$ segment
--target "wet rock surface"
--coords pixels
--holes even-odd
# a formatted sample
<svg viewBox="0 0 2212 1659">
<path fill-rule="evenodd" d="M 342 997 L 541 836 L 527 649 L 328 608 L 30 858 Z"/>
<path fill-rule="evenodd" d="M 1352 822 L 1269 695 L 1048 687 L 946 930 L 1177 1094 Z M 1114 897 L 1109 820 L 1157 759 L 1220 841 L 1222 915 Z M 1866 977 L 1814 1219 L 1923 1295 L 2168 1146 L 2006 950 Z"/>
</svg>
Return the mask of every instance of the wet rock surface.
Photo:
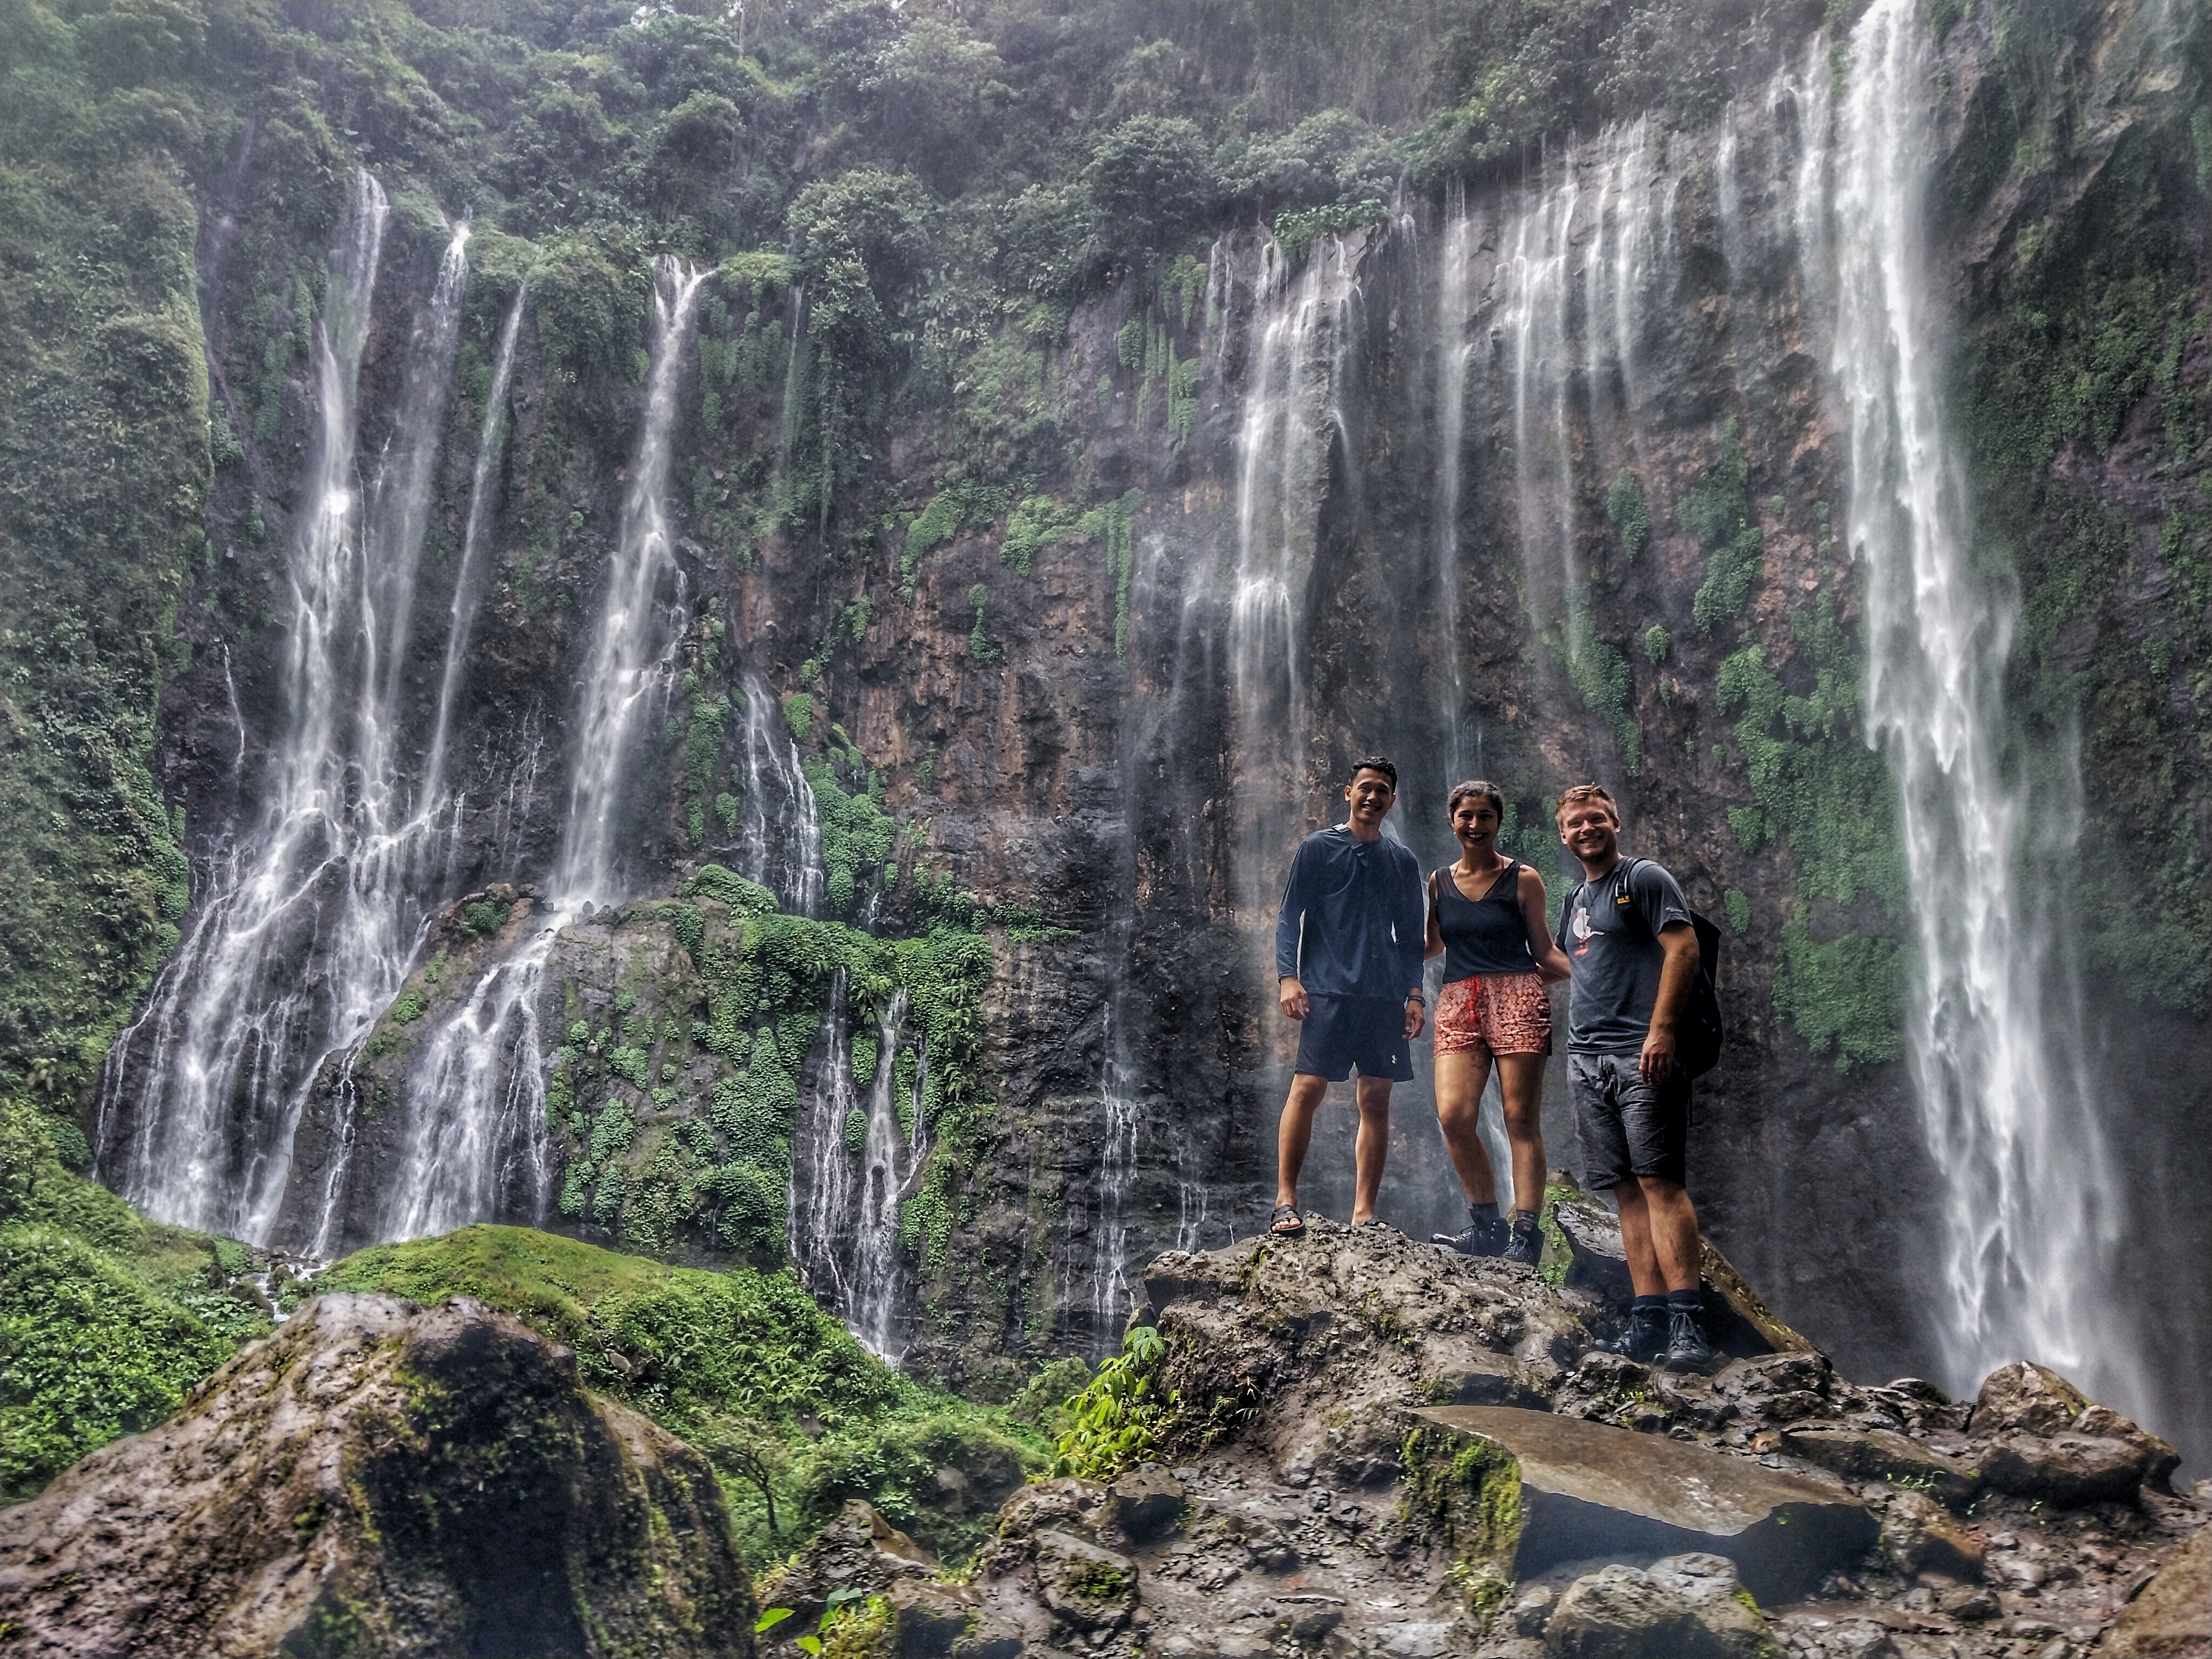
<svg viewBox="0 0 2212 1659">
<path fill-rule="evenodd" d="M 1418 1411 L 1417 1419 L 1508 1453 L 1518 1474 L 1520 1522 L 1511 1565 L 1518 1577 L 1599 1553 L 1663 1555 L 1682 1551 L 1723 1559 L 1762 1600 L 1778 1600 L 1815 1589 L 1825 1577 L 1861 1556 L 1879 1530 L 1868 1505 L 1838 1482 L 1764 1466 L 1680 1441 L 1551 1413 L 1509 1408 L 1455 1407 Z"/>
<path fill-rule="evenodd" d="M 901 1656 L 1137 1655 L 1148 1658 L 1563 1659 L 1566 1656 L 1854 1656 L 1856 1659 L 2086 1659 L 2087 1655 L 2197 1653 L 2166 1632 L 2189 1629 L 2191 1550 L 2204 1550 L 2206 1506 L 2165 1489 L 2152 1437 L 2089 1403 L 2051 1374 L 2009 1366 L 1970 1406 L 1911 1377 L 1871 1388 L 1848 1381 L 1808 1346 L 1727 1360 L 1712 1376 L 1676 1376 L 1587 1349 L 1611 1315 L 1601 1297 L 1498 1261 L 1466 1259 L 1394 1234 L 1311 1220 L 1307 1236 L 1158 1257 L 1145 1282 L 1166 1348 L 1158 1378 L 1177 1405 L 1146 1462 L 1105 1482 L 1065 1477 L 1033 1483 L 1012 1496 L 968 1583 L 936 1583 L 878 1547 L 848 1583 L 891 1594 Z M 2090 1431 L 2136 1451 L 2137 1484 L 2123 1498 L 2072 1506 L 2014 1495 L 1982 1478 L 1992 1447 L 2007 1434 L 2053 1440 Z M 1703 1515 L 1703 1542 L 1680 1526 L 1641 1537 L 1596 1525 L 1595 1503 L 1579 1534 L 1544 1506 L 1571 1485 L 1611 1503 Z M 1782 1577 L 1735 1535 L 1805 1525 L 1817 1510 L 1841 1518 L 1844 1530 Z M 1443 1405 L 1472 1388 L 1510 1389 L 1520 1406 Z"/>
<path fill-rule="evenodd" d="M 170 1423 L 94 1453 L 33 1500 L 0 1514 L 0 1638 L 9 1653 L 86 1659 L 97 1656 L 401 1655 L 745 1656 L 752 1653 L 752 1583 L 728 1531 L 716 1477 L 698 1454 L 634 1412 L 589 1395 L 578 1385 L 574 1356 L 506 1315 L 460 1297 L 429 1310 L 393 1297 L 326 1295 L 216 1373 Z"/>
</svg>

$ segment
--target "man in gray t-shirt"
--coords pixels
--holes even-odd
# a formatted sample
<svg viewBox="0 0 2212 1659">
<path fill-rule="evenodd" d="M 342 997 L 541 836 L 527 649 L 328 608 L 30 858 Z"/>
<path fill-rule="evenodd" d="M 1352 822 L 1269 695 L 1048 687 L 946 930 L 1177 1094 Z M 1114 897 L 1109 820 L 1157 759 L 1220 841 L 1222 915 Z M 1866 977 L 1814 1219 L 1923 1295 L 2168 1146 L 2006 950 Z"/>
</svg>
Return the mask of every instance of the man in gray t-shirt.
<svg viewBox="0 0 2212 1659">
<path fill-rule="evenodd" d="M 1675 1060 L 1675 1031 L 1698 965 L 1698 946 L 1686 901 L 1671 874 L 1653 861 L 1620 857 L 1618 808 L 1602 787 L 1586 785 L 1565 791 L 1556 807 L 1561 841 L 1581 863 L 1587 879 L 1566 896 L 1557 938 L 1573 971 L 1568 1046 L 1570 1094 L 1588 1181 L 1614 1194 L 1635 1296 L 1627 1331 L 1611 1348 L 1645 1362 L 1664 1357 L 1669 1370 L 1703 1370 L 1712 1359 L 1703 1319 L 1702 1255 L 1695 1212 L 1685 1187 L 1691 1084 Z"/>
</svg>

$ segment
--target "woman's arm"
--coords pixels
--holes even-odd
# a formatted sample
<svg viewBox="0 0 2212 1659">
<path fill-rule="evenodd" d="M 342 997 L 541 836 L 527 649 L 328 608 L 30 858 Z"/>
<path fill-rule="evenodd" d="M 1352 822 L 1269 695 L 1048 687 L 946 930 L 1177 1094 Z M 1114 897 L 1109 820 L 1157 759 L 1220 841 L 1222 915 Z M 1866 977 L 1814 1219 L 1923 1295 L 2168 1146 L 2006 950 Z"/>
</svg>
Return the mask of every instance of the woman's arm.
<svg viewBox="0 0 2212 1659">
<path fill-rule="evenodd" d="M 1431 959 L 1443 953 L 1445 948 L 1441 934 L 1436 875 L 1431 872 L 1428 884 L 1429 905 L 1424 955 L 1424 960 Z"/>
<path fill-rule="evenodd" d="M 1571 968 L 1566 955 L 1559 947 L 1548 927 L 1547 892 L 1542 878 L 1532 867 L 1523 864 L 1520 878 L 1520 896 L 1531 949 L 1539 973 L 1547 984 L 1571 978 Z"/>
</svg>

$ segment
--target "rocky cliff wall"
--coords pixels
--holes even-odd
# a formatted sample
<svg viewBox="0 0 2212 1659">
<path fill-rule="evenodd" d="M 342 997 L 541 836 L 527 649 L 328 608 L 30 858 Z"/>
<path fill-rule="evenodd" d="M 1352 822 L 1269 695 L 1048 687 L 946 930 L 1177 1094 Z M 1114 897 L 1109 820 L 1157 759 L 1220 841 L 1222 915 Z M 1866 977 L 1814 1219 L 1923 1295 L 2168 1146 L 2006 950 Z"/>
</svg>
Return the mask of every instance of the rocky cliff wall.
<svg viewBox="0 0 2212 1659">
<path fill-rule="evenodd" d="M 418 836 L 379 967 L 349 1026 L 325 988 L 337 970 L 319 943 L 374 860 L 340 833 L 301 879 L 297 942 L 264 964 L 270 981 L 305 988 L 222 1088 L 207 1088 L 189 1164 L 220 1213 L 189 1218 L 339 1249 L 391 1231 L 421 1170 L 467 1165 L 452 1203 L 707 1260 L 796 1251 L 811 1287 L 915 1363 L 971 1387 L 1017 1378 L 1026 1358 L 1110 1339 L 1129 1264 L 1169 1245 L 1215 1245 L 1262 1201 L 1266 1145 L 1287 1056 L 1256 933 L 1296 836 L 1325 821 L 1334 774 L 1377 745 L 1409 771 L 1397 824 L 1428 862 L 1442 861 L 1442 791 L 1459 772 L 1505 786 L 1514 847 L 1554 871 L 1545 804 L 1564 782 L 1603 775 L 1622 791 L 1634 848 L 1665 859 L 1729 927 L 1732 1049 L 1702 1105 L 1693 1178 L 1711 1227 L 1780 1309 L 1867 1374 L 1938 1364 L 1944 1336 L 1905 1310 L 1942 1304 L 1932 1218 L 1955 1174 L 1933 1162 L 1903 1060 L 1911 908 L 1893 782 L 1863 739 L 1864 597 L 1842 524 L 1849 455 L 1832 378 L 1834 297 L 1807 249 L 1832 167 L 1842 35 L 1744 38 L 1741 92 L 1690 108 L 1585 107 L 1593 137 L 1414 167 L 1394 203 L 1359 194 L 1255 226 L 1256 202 L 1216 197 L 1163 226 L 1115 196 L 1104 160 L 1074 187 L 1037 185 L 988 235 L 980 199 L 961 204 L 867 166 L 880 139 L 799 120 L 788 86 L 740 91 L 733 126 L 674 24 L 611 35 L 622 85 L 591 93 L 659 148 L 623 163 L 656 206 L 628 220 L 577 156 L 614 142 L 551 93 L 509 104 L 483 171 L 338 71 L 362 47 L 343 32 L 321 38 L 322 79 L 264 104 L 241 101 L 190 143 L 198 315 L 205 319 L 214 466 L 153 775 L 182 814 L 197 871 L 179 965 L 129 1031 L 82 1115 L 108 1179 L 143 1185 L 189 1049 L 196 940 L 270 842 L 295 714 L 297 551 L 326 505 L 314 491 L 319 356 L 362 156 L 390 191 L 369 289 L 352 455 L 365 503 L 419 434 L 404 429 L 411 366 L 454 228 L 438 208 L 483 203 L 430 454 L 410 629 L 379 718 L 400 735 L 392 777 L 424 799 L 430 734 L 449 713 L 455 781 Z M 1956 413 L 1987 560 L 2021 599 L 2008 764 L 2053 779 L 2080 757 L 2081 803 L 2057 873 L 2086 971 L 2082 1048 L 2123 1079 L 2097 1091 L 2122 1166 L 2104 1235 L 2139 1241 L 2143 1320 L 2185 1302 L 2200 1248 L 2185 1128 L 2203 1006 L 2188 945 L 2204 827 L 2186 781 L 2197 750 L 2204 473 L 2203 51 L 2181 8 L 2054 18 L 1984 8 L 1948 21 L 1931 81 L 1933 268 L 1954 274 Z M 556 891 L 590 653 L 663 352 L 675 363 L 663 619 L 646 735 L 624 761 L 623 880 L 586 912 Z M 1402 1104 L 1391 1212 L 1410 1228 L 1446 1219 L 1454 1201 L 1419 1087 Z M 1203 112 L 1198 72 L 1212 60 L 1187 40 L 1174 70 L 1097 91 L 1101 113 Z M 1067 287 L 1020 240 L 1053 213 L 1092 212 L 1094 264 Z M 2163 1406 L 2114 1397 L 2188 1440 L 2201 1306 L 2183 1322 Z M 708 271 L 694 314 L 665 339 L 649 255 L 665 247 Z M 1034 99 L 1048 73 L 1018 29 L 990 50 Z M 2160 1081 L 2125 1060 L 2147 1005 L 2167 1034 Z M 270 50 L 223 13 L 202 52 Z M 920 37 L 867 37 L 907 74 Z M 452 64 L 408 37 L 458 109 Z M 1316 1152 L 1325 1208 L 1344 1147 Z M 371 637 L 373 617 L 332 613 L 341 637 Z M 1554 1161 L 1575 1161 L 1553 1089 Z"/>
</svg>

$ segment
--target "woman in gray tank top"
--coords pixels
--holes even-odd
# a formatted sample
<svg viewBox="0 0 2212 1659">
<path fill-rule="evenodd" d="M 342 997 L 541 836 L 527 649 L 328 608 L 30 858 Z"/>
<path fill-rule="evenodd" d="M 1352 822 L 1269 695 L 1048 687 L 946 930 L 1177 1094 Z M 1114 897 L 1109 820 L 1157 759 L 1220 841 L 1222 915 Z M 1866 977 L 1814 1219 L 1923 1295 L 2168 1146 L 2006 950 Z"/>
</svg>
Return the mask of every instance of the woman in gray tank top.
<svg viewBox="0 0 2212 1659">
<path fill-rule="evenodd" d="M 1548 981 L 1570 978 L 1571 966 L 1549 933 L 1544 883 L 1533 867 L 1500 856 L 1496 843 L 1503 814 L 1502 793 L 1491 783 L 1468 781 L 1453 787 L 1447 811 L 1462 853 L 1457 862 L 1431 873 L 1426 956 L 1447 958 L 1434 1027 L 1435 1085 L 1440 1127 L 1469 1204 L 1470 1224 L 1458 1235 L 1437 1235 L 1435 1241 L 1473 1255 L 1500 1255 L 1533 1267 L 1541 1253 L 1538 1222 L 1546 1172 L 1540 1108 L 1545 1065 L 1552 1044 Z M 1510 1224 L 1500 1216 L 1494 1170 L 1478 1131 L 1482 1096 L 1493 1063 L 1498 1073 L 1511 1160 L 1513 1216 Z"/>
</svg>

